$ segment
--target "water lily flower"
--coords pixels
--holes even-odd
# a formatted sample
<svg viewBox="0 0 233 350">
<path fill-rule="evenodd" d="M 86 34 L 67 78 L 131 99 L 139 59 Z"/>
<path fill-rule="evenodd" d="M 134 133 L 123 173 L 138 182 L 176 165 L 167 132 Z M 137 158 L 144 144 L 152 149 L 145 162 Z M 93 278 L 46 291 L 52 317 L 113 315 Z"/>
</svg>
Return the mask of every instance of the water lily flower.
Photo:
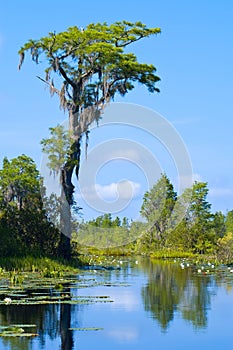
<svg viewBox="0 0 233 350">
<path fill-rule="evenodd" d="M 8 304 L 12 302 L 12 299 L 8 297 L 7 296 L 4 300 L 5 303 Z"/>
</svg>

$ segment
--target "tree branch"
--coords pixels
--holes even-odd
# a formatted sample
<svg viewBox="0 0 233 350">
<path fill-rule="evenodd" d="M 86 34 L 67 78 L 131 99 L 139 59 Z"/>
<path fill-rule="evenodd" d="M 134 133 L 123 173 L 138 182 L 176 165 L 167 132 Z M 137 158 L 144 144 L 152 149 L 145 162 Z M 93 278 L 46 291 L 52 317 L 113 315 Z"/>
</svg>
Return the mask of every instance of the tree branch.
<svg viewBox="0 0 233 350">
<path fill-rule="evenodd" d="M 116 47 L 124 47 L 134 42 L 138 41 L 144 37 L 146 37 L 146 35 L 142 35 L 142 33 L 139 37 L 133 40 L 129 40 L 126 42 L 122 44 L 118 44 L 118 41 L 122 40 L 120 39 L 122 38 L 117 39 L 116 42 Z M 128 35 L 127 36 L 128 38 Z"/>
<path fill-rule="evenodd" d="M 35 76 L 46 84 L 50 86 L 50 89 L 54 90 L 52 91 L 58 94 L 60 97 L 60 90 L 56 89 L 52 83 L 47 81 L 42 78 L 38 76 Z"/>
<path fill-rule="evenodd" d="M 59 71 L 63 77 L 68 83 L 69 84 L 75 89 L 76 88 L 76 84 L 69 78 L 63 68 L 61 66 L 59 61 L 58 64 Z"/>
</svg>

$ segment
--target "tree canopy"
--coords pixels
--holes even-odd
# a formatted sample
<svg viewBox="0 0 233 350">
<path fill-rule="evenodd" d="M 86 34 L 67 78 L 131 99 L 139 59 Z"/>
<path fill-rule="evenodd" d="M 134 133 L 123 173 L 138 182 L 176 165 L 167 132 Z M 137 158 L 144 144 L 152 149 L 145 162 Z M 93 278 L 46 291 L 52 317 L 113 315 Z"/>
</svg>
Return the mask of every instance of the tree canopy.
<svg viewBox="0 0 233 350">
<path fill-rule="evenodd" d="M 161 178 L 158 180 L 151 190 L 146 192 L 143 199 L 143 203 L 141 209 L 141 215 L 149 222 L 151 235 L 156 237 L 159 239 L 164 239 L 165 233 L 169 226 L 171 219 L 173 209 L 175 205 L 177 199 L 177 195 L 174 189 L 172 184 L 166 175 L 162 174 Z"/>
<path fill-rule="evenodd" d="M 30 54 L 33 61 L 38 64 L 42 62 L 45 67 L 45 78 L 40 77 L 50 88 L 51 95 L 55 94 L 59 96 L 61 108 L 69 112 L 69 129 L 72 135 L 73 142 L 69 158 L 62 169 L 62 183 L 67 200 L 70 205 L 74 202 L 72 198 L 74 188 L 71 179 L 75 168 L 78 176 L 81 147 L 80 141 L 82 136 L 86 134 L 86 142 L 88 142 L 89 127 L 94 121 L 99 122 L 101 112 L 107 103 L 112 100 L 117 93 L 123 96 L 135 87 L 136 82 L 144 85 L 151 93 L 160 91 L 156 84 L 160 79 L 156 74 L 155 65 L 138 62 L 136 55 L 127 49 L 129 45 L 142 39 L 160 33 L 160 28 L 149 28 L 140 22 L 133 23 L 126 21 L 121 21 L 109 25 L 105 23 L 91 23 L 85 29 L 74 26 L 61 33 L 52 32 L 38 40 L 30 40 L 19 49 L 20 58 L 19 69 L 22 66 L 26 52 Z"/>
<path fill-rule="evenodd" d="M 148 28 L 140 22 L 133 23 L 124 21 L 108 25 L 105 23 L 90 24 L 84 29 L 74 26 L 61 33 L 54 32 L 38 40 L 30 40 L 19 50 L 20 58 L 19 68 L 21 68 L 26 52 L 29 51 L 34 62 L 40 63 L 39 58 L 44 55 L 48 64 L 45 69 L 45 81 L 49 83 L 51 89 L 51 93 L 58 93 L 62 108 L 84 108 L 95 105 L 101 108 L 102 104 L 108 101 L 118 92 L 123 95 L 134 88 L 134 83 L 138 81 L 147 87 L 150 92 L 159 91 L 155 84 L 159 81 L 159 77 L 155 75 L 156 69 L 154 65 L 150 64 L 138 63 L 136 56 L 132 53 L 125 53 L 124 49 L 134 42 L 151 35 L 160 33 L 160 28 Z M 52 73 L 58 73 L 62 80 L 62 84 L 59 88 L 54 84 Z"/>
<path fill-rule="evenodd" d="M 21 155 L 16 158 L 14 158 L 10 161 L 5 157 L 3 161 L 3 167 L 0 171 L 0 196 L 3 204 L 8 205 L 9 203 L 13 203 L 17 205 L 20 210 L 22 207 L 28 201 L 30 196 L 38 196 L 40 193 L 40 187 L 41 181 L 39 173 L 33 160 L 25 155 Z"/>
<path fill-rule="evenodd" d="M 62 252 L 58 252 L 60 236 L 59 232 L 50 221 L 43 207 L 42 199 L 43 193 L 42 180 L 34 162 L 31 158 L 25 155 L 22 155 L 10 160 L 4 157 L 2 169 L 0 171 L 0 256 L 20 255 L 29 252 L 33 254 L 46 254 L 55 256 L 59 254 L 62 256 Z"/>
</svg>

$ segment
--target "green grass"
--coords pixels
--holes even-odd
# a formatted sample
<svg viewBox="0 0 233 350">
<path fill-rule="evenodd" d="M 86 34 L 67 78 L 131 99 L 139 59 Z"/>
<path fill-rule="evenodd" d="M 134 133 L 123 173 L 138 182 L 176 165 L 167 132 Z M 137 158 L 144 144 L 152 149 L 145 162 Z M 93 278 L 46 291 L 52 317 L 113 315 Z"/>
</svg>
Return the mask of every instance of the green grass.
<svg viewBox="0 0 233 350">
<path fill-rule="evenodd" d="M 195 256 L 198 256 L 191 252 L 178 251 L 167 249 L 161 249 L 163 250 L 159 250 L 152 253 L 150 255 L 151 258 L 159 259 L 176 258 L 189 258 L 191 259 L 197 257 Z"/>
<path fill-rule="evenodd" d="M 45 257 L 34 257 L 29 255 L 24 257 L 18 257 L 0 258 L 0 274 L 2 270 L 8 271 L 12 271 L 16 270 L 17 271 L 40 272 L 46 272 L 48 273 L 52 271 L 71 271 L 76 269 L 79 265 L 79 260 L 64 261 L 66 260 L 57 260 Z"/>
</svg>

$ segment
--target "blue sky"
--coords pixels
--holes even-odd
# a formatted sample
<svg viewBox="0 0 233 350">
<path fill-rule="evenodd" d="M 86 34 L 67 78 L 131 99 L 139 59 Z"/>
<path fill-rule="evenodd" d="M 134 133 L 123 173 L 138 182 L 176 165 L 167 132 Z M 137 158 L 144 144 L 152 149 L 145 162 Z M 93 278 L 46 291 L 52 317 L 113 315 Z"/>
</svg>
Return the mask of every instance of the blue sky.
<svg viewBox="0 0 233 350">
<path fill-rule="evenodd" d="M 24 0 L 15 3 L 5 2 L 1 3 L 0 24 L 0 54 L 1 68 L 0 102 L 1 114 L 0 145 L 0 162 L 4 156 L 11 158 L 24 153 L 34 158 L 39 168 L 41 159 L 40 140 L 48 134 L 48 128 L 64 121 L 66 117 L 59 109 L 56 98 L 51 98 L 41 82 L 35 76 L 43 75 L 42 68 L 32 63 L 28 56 L 21 71 L 17 70 L 18 60 L 17 52 L 21 45 L 30 38 L 37 39 L 51 31 L 62 31 L 73 25 L 84 27 L 89 23 L 106 21 L 110 23 L 121 20 L 135 21 L 139 20 L 152 27 L 161 27 L 162 34 L 135 44 L 133 48 L 140 61 L 154 64 L 161 79 L 159 86 L 161 93 L 154 95 L 150 94 L 142 87 L 138 87 L 124 98 L 116 98 L 116 102 L 124 102 L 138 104 L 158 112 L 177 130 L 189 153 L 196 179 L 207 182 L 210 190 L 208 199 L 212 204 L 213 211 L 220 210 L 224 211 L 233 209 L 233 169 L 232 158 L 233 140 L 232 136 L 233 124 L 233 86 L 233 48 L 232 44 L 233 30 L 232 20 L 233 16 L 233 3 L 228 0 L 219 1 L 211 0 L 164 0 L 124 1 L 110 2 L 106 0 L 82 2 L 72 0 L 66 3 L 58 0 L 31 2 Z M 142 196 L 147 184 L 139 166 L 118 158 L 109 166 L 103 166 L 97 178 L 98 189 L 108 199 L 109 192 L 116 191 L 117 182 L 126 178 L 133 184 L 133 199 L 124 214 L 134 217 L 140 205 Z M 129 137 L 142 143 L 159 157 L 160 169 L 175 179 L 175 175 L 166 156 L 162 157 L 161 145 L 153 144 L 154 140 L 148 141 L 147 136 L 138 134 L 136 130 L 119 129 L 124 138 Z M 90 151 L 101 142 L 105 142 L 110 135 L 120 136 L 101 128 L 93 130 Z M 94 212 L 86 208 L 83 216 L 95 216 Z"/>
</svg>

